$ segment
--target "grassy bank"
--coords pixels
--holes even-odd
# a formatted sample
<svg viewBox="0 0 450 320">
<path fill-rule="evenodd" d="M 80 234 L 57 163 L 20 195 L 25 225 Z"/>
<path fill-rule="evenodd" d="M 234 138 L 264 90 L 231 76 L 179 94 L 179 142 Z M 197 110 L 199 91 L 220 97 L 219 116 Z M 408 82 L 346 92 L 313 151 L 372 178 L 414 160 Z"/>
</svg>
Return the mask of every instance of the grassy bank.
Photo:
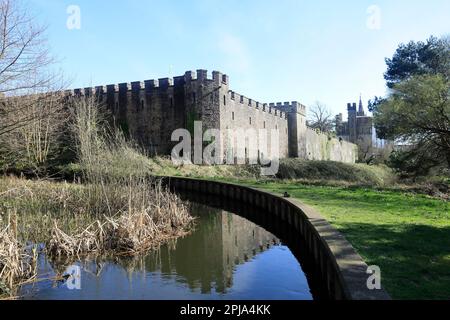
<svg viewBox="0 0 450 320">
<path fill-rule="evenodd" d="M 291 181 L 304 185 L 347 187 L 354 186 L 379 190 L 387 190 L 427 195 L 442 199 L 450 199 L 450 176 L 440 176 L 422 177 L 414 182 L 400 179 L 391 169 L 384 165 L 349 164 L 329 161 L 308 161 L 297 159 L 281 159 L 278 174 L 273 177 L 260 177 L 260 167 L 250 165 L 232 166 L 228 165 L 212 166 L 182 165 L 176 167 L 168 157 L 155 157 L 148 160 L 147 167 L 149 173 L 158 176 L 180 176 L 196 178 L 219 179 L 255 180 L 264 181 Z M 76 167 L 70 169 L 76 172 Z"/>
</svg>

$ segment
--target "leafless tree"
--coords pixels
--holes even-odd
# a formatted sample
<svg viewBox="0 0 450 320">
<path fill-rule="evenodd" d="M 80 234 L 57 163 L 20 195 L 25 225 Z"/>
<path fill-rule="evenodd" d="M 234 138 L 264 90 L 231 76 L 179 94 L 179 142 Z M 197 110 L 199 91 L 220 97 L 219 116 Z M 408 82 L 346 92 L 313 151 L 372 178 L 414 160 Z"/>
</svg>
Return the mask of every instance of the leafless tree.
<svg viewBox="0 0 450 320">
<path fill-rule="evenodd" d="M 64 96 L 61 90 L 64 86 L 61 75 L 51 71 L 54 61 L 50 55 L 45 37 L 45 28 L 37 24 L 35 20 L 21 4 L 19 0 L 0 0 L 0 161 L 4 165 L 12 162 L 25 161 L 29 164 L 36 166 L 45 162 L 55 142 L 65 120 Z"/>
<path fill-rule="evenodd" d="M 0 123 L 4 128 L 8 127 L 10 130 L 4 130 L 0 137 L 0 162 L 5 166 L 17 166 L 39 171 L 41 166 L 58 153 L 58 149 L 63 141 L 61 140 L 62 136 L 65 132 L 68 119 L 68 112 L 65 104 L 66 98 L 62 92 L 57 92 L 40 95 L 31 95 L 16 97 L 9 97 L 6 102 L 2 103 L 2 109 L 7 109 L 8 117 L 0 117 Z"/>
<path fill-rule="evenodd" d="M 51 81 L 55 78 L 47 73 L 47 67 L 54 62 L 48 51 L 48 46 L 45 37 L 45 28 L 37 24 L 34 18 L 28 14 L 27 10 L 23 8 L 20 2 L 16 0 L 0 0 L 0 93 L 7 95 L 29 93 L 29 91 L 44 90 L 51 86 Z"/>
<path fill-rule="evenodd" d="M 0 136 L 8 133 L 27 124 L 31 120 L 42 116 L 42 111 L 35 109 L 32 115 L 28 112 L 34 109 L 29 107 L 34 103 L 41 104 L 42 99 L 48 99 L 48 92 L 60 91 L 64 86 L 61 75 L 50 70 L 55 60 L 49 55 L 47 42 L 45 38 L 45 28 L 37 24 L 34 18 L 30 16 L 18 0 L 0 0 L 0 98 L 3 98 L 0 105 Z M 23 99 L 23 103 L 19 104 L 15 101 L 11 103 L 7 98 L 15 96 L 24 96 L 27 95 L 36 95 L 34 99 Z"/>
<path fill-rule="evenodd" d="M 333 131 L 334 127 L 334 121 L 331 113 L 327 106 L 321 102 L 317 101 L 309 110 L 309 118 L 308 125 L 314 129 L 318 129 L 323 132 L 329 132 Z"/>
</svg>

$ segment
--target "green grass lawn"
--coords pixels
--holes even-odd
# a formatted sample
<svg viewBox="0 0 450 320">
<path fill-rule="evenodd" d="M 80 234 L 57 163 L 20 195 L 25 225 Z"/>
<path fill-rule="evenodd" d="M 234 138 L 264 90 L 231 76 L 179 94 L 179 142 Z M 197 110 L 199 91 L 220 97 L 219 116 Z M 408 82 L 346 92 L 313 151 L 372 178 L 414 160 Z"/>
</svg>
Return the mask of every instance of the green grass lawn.
<svg viewBox="0 0 450 320">
<path fill-rule="evenodd" d="M 342 232 L 368 264 L 380 266 L 382 274 L 382 284 L 394 299 L 450 299 L 450 203 L 425 196 L 397 191 L 379 191 L 375 189 L 356 187 L 332 187 L 303 185 L 295 182 L 258 182 L 247 180 L 238 182 L 279 193 L 289 192 L 292 196 L 317 209 L 333 225 Z"/>
</svg>

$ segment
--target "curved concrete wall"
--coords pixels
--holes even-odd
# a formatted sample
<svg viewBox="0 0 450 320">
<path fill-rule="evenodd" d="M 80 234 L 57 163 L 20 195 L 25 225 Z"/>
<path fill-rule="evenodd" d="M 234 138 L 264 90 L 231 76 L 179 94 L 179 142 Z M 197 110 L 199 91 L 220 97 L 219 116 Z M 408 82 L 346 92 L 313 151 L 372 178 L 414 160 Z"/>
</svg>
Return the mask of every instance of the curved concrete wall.
<svg viewBox="0 0 450 320">
<path fill-rule="evenodd" d="M 177 177 L 163 178 L 164 184 L 169 185 L 171 189 L 177 192 L 192 192 L 217 196 L 244 203 L 268 212 L 289 225 L 300 234 L 301 238 L 304 242 L 309 255 L 313 261 L 315 272 L 319 272 L 322 283 L 326 288 L 329 299 L 344 300 L 372 300 L 379 299 L 383 300 L 390 299 L 389 295 L 383 290 L 368 290 L 367 285 L 367 280 L 370 275 L 366 273 L 368 266 L 356 252 L 349 242 L 315 210 L 294 199 L 283 198 L 275 194 L 248 187 L 220 182 Z"/>
</svg>

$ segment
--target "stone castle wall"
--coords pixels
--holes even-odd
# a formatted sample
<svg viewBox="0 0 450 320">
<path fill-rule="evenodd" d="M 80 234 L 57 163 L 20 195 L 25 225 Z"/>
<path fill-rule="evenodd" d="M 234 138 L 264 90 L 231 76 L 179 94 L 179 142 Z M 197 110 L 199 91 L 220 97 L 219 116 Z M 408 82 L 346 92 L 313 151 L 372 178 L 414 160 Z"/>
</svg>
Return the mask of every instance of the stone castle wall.
<svg viewBox="0 0 450 320">
<path fill-rule="evenodd" d="M 317 132 L 311 128 L 307 128 L 306 135 L 306 149 L 305 160 L 324 160 L 351 163 L 356 163 L 358 152 L 357 146 L 341 139 L 332 138 L 325 134 Z"/>
<path fill-rule="evenodd" d="M 291 157 L 298 157 L 307 160 L 324 160 L 351 163 L 355 163 L 357 159 L 358 153 L 357 146 L 351 143 L 331 137 L 326 134 L 318 132 L 310 128 L 306 124 L 306 107 L 298 102 L 272 103 L 269 105 L 284 111 L 288 114 L 289 138 L 289 153 Z"/>
<path fill-rule="evenodd" d="M 288 122 L 286 113 L 262 103 L 253 100 L 232 91 L 229 91 L 224 100 L 225 103 L 220 107 L 221 121 L 220 129 L 224 131 L 228 129 L 234 130 L 239 129 L 247 130 L 250 129 L 256 129 L 255 133 L 259 135 L 259 130 L 266 130 L 267 146 L 266 155 L 260 150 L 259 156 L 275 156 L 272 152 L 272 140 L 270 136 L 272 130 L 278 130 L 279 134 L 279 157 L 284 158 L 288 157 Z M 224 147 L 227 147 L 227 141 L 224 141 Z M 250 147 L 247 141 L 246 148 Z"/>
<path fill-rule="evenodd" d="M 219 145 L 226 160 L 225 150 L 230 142 L 226 137 L 227 130 L 244 129 L 267 129 L 268 154 L 257 154 L 270 157 L 272 150 L 270 135 L 272 129 L 279 129 L 279 158 L 294 157 L 309 159 L 332 160 L 347 162 L 354 162 L 353 149 L 354 145 L 313 133 L 306 127 L 306 108 L 297 102 L 270 104 L 261 103 L 229 90 L 229 77 L 215 70 L 209 78 L 207 70 L 197 70 L 197 72 L 187 71 L 184 76 L 119 84 L 72 90 L 67 94 L 78 96 L 88 96 L 95 95 L 100 103 L 112 113 L 115 122 L 151 154 L 169 155 L 172 149 L 178 142 L 171 142 L 171 134 L 177 129 L 184 128 L 189 130 L 194 139 L 194 122 L 203 121 L 203 132 L 207 129 L 221 129 Z"/>
<path fill-rule="evenodd" d="M 186 101 L 184 89 L 173 85 L 172 81 L 168 79 L 161 79 L 142 82 L 125 83 L 117 85 L 110 85 L 93 88 L 77 89 L 73 91 L 74 95 L 87 95 L 96 94 L 100 104 L 112 113 L 115 123 L 121 127 L 125 133 L 133 137 L 136 141 L 144 146 L 149 152 L 165 154 L 171 150 L 170 137 L 174 128 L 185 127 Z"/>
</svg>

